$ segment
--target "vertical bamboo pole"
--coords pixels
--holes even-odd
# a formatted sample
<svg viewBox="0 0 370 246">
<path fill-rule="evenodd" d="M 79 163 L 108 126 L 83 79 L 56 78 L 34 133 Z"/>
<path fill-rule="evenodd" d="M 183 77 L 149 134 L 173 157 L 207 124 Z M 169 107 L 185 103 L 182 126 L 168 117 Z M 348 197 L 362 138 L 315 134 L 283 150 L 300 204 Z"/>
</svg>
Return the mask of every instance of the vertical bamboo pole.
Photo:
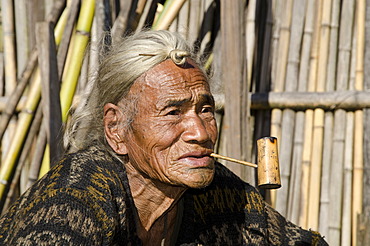
<svg viewBox="0 0 370 246">
<path fill-rule="evenodd" d="M 351 111 L 346 113 L 346 125 L 344 153 L 343 183 L 343 197 L 342 202 L 343 204 L 341 218 L 342 221 L 341 226 L 341 245 L 351 245 L 352 219 L 351 221 L 352 209 L 352 190 L 353 174 L 353 158 L 354 128 L 354 112 Z M 348 89 L 352 91 L 354 90 L 355 84 L 356 57 L 355 55 L 351 55 L 349 84 Z M 356 54 L 356 41 L 357 37 L 356 33 L 356 28 L 354 28 L 352 42 L 352 49 L 351 53 Z M 354 26 L 358 25 L 356 22 Z"/>
<path fill-rule="evenodd" d="M 289 43 L 289 50 L 286 70 L 285 87 L 285 91 L 297 91 L 298 87 L 298 77 L 300 53 L 300 49 L 302 40 L 304 17 L 306 5 L 306 1 L 294 1 L 292 9 L 291 32 Z M 279 190 L 279 196 L 283 197 L 285 205 L 285 211 L 279 210 L 290 219 L 289 215 L 290 213 L 288 204 L 289 204 L 290 191 L 294 195 L 295 193 L 290 184 L 291 176 L 292 157 L 295 127 L 295 112 L 290 109 L 284 109 L 282 113 L 281 136 L 282 134 L 281 144 L 280 161 L 285 164 L 281 166 L 284 185 L 283 189 Z"/>
<path fill-rule="evenodd" d="M 273 92 L 282 92 L 284 89 L 286 70 L 288 56 L 288 52 L 290 36 L 291 14 L 292 14 L 293 0 L 288 0 L 284 1 L 285 5 L 281 2 L 277 3 L 278 6 L 282 4 L 284 10 L 279 14 L 282 14 L 282 19 L 281 24 L 277 29 L 279 33 L 278 38 L 278 43 L 276 49 L 277 54 L 274 58 L 273 62 L 276 67 L 275 76 L 276 76 L 273 80 Z M 276 136 L 278 140 L 282 143 L 281 138 L 281 120 L 282 114 L 281 110 L 277 109 L 272 109 L 271 125 L 271 135 Z M 282 208 L 285 206 L 284 204 L 278 205 L 276 205 Z M 284 172 L 284 167 L 281 171 Z M 284 180 L 284 177 L 281 178 Z"/>
<path fill-rule="evenodd" d="M 345 126 L 346 121 L 342 122 L 345 117 L 345 110 L 336 110 L 334 114 L 333 146 L 331 170 L 330 178 L 330 182 L 335 184 L 330 187 L 330 192 L 329 199 L 330 197 L 329 224 L 329 229 L 328 240 L 330 245 L 340 245 L 341 223 L 342 204 L 343 184 L 344 153 L 344 147 L 346 124 Z"/>
<path fill-rule="evenodd" d="M 324 144 L 325 148 L 323 150 L 322 167 L 321 184 L 320 203 L 319 226 L 319 231 L 323 236 L 327 237 L 329 233 L 329 227 L 328 223 L 329 219 L 330 185 L 331 185 L 330 180 L 331 156 L 333 146 L 333 132 L 334 118 L 332 112 L 325 112 L 324 139 Z"/>
<path fill-rule="evenodd" d="M 284 15 L 285 11 L 285 1 L 280 1 L 272 0 L 271 4 L 272 6 L 272 16 L 274 16 L 273 23 L 274 23 L 273 27 L 272 44 L 271 43 L 272 49 L 272 62 L 271 67 L 272 65 L 271 72 L 271 89 L 275 92 L 276 85 L 279 62 L 278 63 L 280 48 L 279 50 L 281 27 L 282 29 L 282 19 Z M 271 116 L 270 120 L 271 122 L 270 131 L 270 135 L 276 137 L 280 142 L 281 136 L 281 131 L 280 133 L 281 123 L 280 121 L 281 117 L 281 110 L 274 110 L 274 108 L 271 112 Z M 275 209 L 278 207 L 277 202 L 277 193 L 279 193 L 275 190 L 270 192 L 270 196 L 271 203 Z"/>
<path fill-rule="evenodd" d="M 300 214 L 299 219 L 299 224 L 303 227 L 307 228 L 308 205 L 309 183 L 311 160 L 312 147 L 313 135 L 312 137 L 314 120 L 313 117 L 314 111 L 309 109 L 305 113 L 304 146 L 303 144 L 302 163 L 302 171 L 301 194 L 301 198 L 300 200 L 302 205 Z M 322 15 L 321 1 L 317 1 L 315 7 L 316 17 L 311 49 L 310 67 L 308 80 L 307 91 L 312 92 L 316 90 L 316 84 L 318 64 L 319 57 L 318 50 L 319 50 L 320 26 Z"/>
<path fill-rule="evenodd" d="M 62 127 L 60 103 L 59 92 L 60 94 L 60 83 L 58 67 L 56 46 L 53 31 L 54 27 L 52 23 L 48 22 L 40 22 L 36 24 L 36 31 L 37 35 L 36 40 L 39 56 L 39 65 L 42 76 L 42 84 L 43 112 L 45 127 L 43 130 L 46 130 L 47 141 L 50 146 L 50 159 L 52 159 L 56 162 L 61 157 L 62 149 L 60 145 L 61 141 L 61 134 Z"/>
<path fill-rule="evenodd" d="M 101 38 L 103 29 L 102 28 L 102 23 L 103 25 L 101 18 L 98 18 L 96 13 L 94 16 L 93 23 L 91 29 L 90 47 L 89 54 L 89 71 L 96 71 L 99 65 L 99 53 L 100 55 L 99 49 L 100 45 L 99 44 L 99 39 Z M 89 95 L 92 88 L 92 83 L 88 83 L 86 88 Z"/>
<path fill-rule="evenodd" d="M 363 153 L 364 149 L 363 142 L 364 135 L 363 112 L 362 110 L 356 110 L 354 114 L 355 114 L 355 128 L 353 150 L 354 148 L 353 174 L 353 178 L 352 197 L 353 201 L 352 212 L 352 245 L 355 245 L 357 241 L 357 222 L 358 215 L 362 213 L 362 197 L 363 187 L 362 183 L 363 177 Z M 355 90 L 363 91 L 364 87 L 364 64 L 365 42 L 365 20 L 366 16 L 365 1 L 361 0 L 357 0 L 356 3 L 357 38 L 356 61 Z"/>
<path fill-rule="evenodd" d="M 179 13 L 177 25 L 177 30 L 181 35 L 187 39 L 188 37 L 189 15 L 190 16 L 189 11 L 190 13 L 190 1 L 186 1 L 181 9 Z"/>
<path fill-rule="evenodd" d="M 141 31 L 145 26 L 147 26 L 151 25 L 154 18 L 155 9 L 157 5 L 158 0 L 147 0 L 146 4 L 144 8 L 143 13 L 140 18 L 136 31 L 137 32 Z M 184 8 L 183 6 L 182 10 Z M 185 4 L 187 3 L 186 1 Z M 180 12 L 181 14 L 181 11 Z"/>
<path fill-rule="evenodd" d="M 308 199 L 308 208 L 307 227 L 317 230 L 318 226 L 319 208 L 319 202 L 321 186 L 317 179 L 321 179 L 322 152 L 323 150 L 324 116 L 324 111 L 321 109 L 315 109 L 314 112 L 313 141 L 312 158 L 311 156 L 312 161 L 310 169 L 310 175 Z M 330 17 L 332 0 L 327 0 L 322 2 L 322 14 L 320 30 L 320 37 L 319 50 L 320 58 L 318 62 L 318 70 L 316 91 L 321 92 L 325 91 L 326 73 L 326 66 L 328 58 L 328 53 L 330 33 Z"/>
<path fill-rule="evenodd" d="M 363 162 L 362 171 L 361 173 L 361 169 L 355 174 L 362 173 L 362 192 L 361 196 L 362 202 L 362 209 L 361 213 L 357 218 L 357 238 L 356 242 L 359 245 L 369 245 L 370 241 L 370 175 L 370 151 L 368 151 L 370 148 L 370 124 L 367 123 L 370 122 L 370 109 L 366 108 L 363 112 L 364 122 L 363 132 L 364 138 L 363 137 L 364 150 L 368 150 L 363 152 Z M 364 63 L 364 90 L 370 90 L 370 24 L 370 0 L 366 0 L 365 28 Z"/>
<path fill-rule="evenodd" d="M 17 80 L 17 69 L 16 58 L 15 35 L 14 12 L 13 0 L 2 0 L 1 3 L 2 27 L 3 29 L 3 38 L 4 68 L 5 78 L 4 83 L 5 95 L 10 96 L 13 92 L 16 86 Z M 13 117 L 9 126 L 8 127 L 6 137 L 6 142 L 10 142 L 13 137 L 14 132 L 16 125 L 16 119 Z M 5 154 L 10 150 L 10 146 L 4 144 L 2 150 Z"/>
<path fill-rule="evenodd" d="M 278 59 L 279 48 L 278 50 L 280 35 L 280 31 L 283 14 L 284 12 L 285 14 L 285 0 L 284 2 L 273 0 L 271 0 L 271 7 L 273 28 L 272 33 L 272 40 L 271 44 L 272 48 L 272 52 L 271 77 L 272 83 L 276 83 L 275 82 L 277 78 L 277 72 L 278 62 L 276 62 Z"/>
<path fill-rule="evenodd" d="M 329 233 L 328 223 L 329 219 L 329 210 L 330 184 L 331 186 L 329 175 L 330 177 L 331 157 L 333 141 L 333 123 L 334 119 L 333 112 L 329 111 L 325 113 L 324 140 L 324 144 L 325 148 L 323 150 L 321 180 L 320 210 L 319 229 L 321 234 L 327 237 Z M 326 77 L 326 91 L 334 91 L 335 87 L 336 76 L 336 72 L 338 41 L 339 18 L 340 10 L 340 0 L 333 0 L 332 4 L 332 8 L 330 28 L 330 37 L 329 54 L 327 66 Z"/>
<path fill-rule="evenodd" d="M 195 44 L 194 46 L 196 47 L 197 38 L 199 34 L 201 17 L 202 13 L 201 9 L 202 7 L 202 2 L 204 1 L 195 0 L 193 1 L 189 1 L 189 13 L 187 30 L 187 40 L 188 40 L 190 44 Z"/>
<path fill-rule="evenodd" d="M 2 52 L 3 48 L 3 43 L 1 39 L 0 40 L 0 71 L 0 95 L 2 96 L 5 94 L 3 93 L 5 86 L 4 69 L 5 66 L 4 61 L 4 56 Z M 1 31 L 0 34 L 1 35 L 2 35 Z M 1 24 L 0 27 L 1 29 Z"/>
<path fill-rule="evenodd" d="M 197 39 L 199 43 L 199 52 L 202 58 L 203 57 L 209 57 L 210 49 L 210 45 L 212 41 L 212 31 L 214 28 L 216 21 L 217 21 L 215 17 L 215 4 L 213 0 L 207 0 L 202 2 L 203 8 L 202 7 L 203 10 L 201 14 L 201 19 L 199 23 L 199 32 L 197 36 Z"/>
<path fill-rule="evenodd" d="M 244 125 L 245 119 L 243 116 L 249 105 L 242 101 L 243 95 L 249 93 L 245 88 L 246 78 L 242 64 L 245 64 L 244 56 L 240 56 L 239 54 L 245 54 L 245 40 L 243 39 L 244 25 L 243 15 L 244 7 L 241 1 L 233 1 L 221 0 L 221 18 L 223 25 L 221 25 L 222 51 L 222 80 L 224 84 L 225 92 L 225 113 L 224 124 L 222 130 L 226 137 L 227 145 L 226 153 L 231 157 L 241 159 L 244 147 L 242 138 L 245 134 L 242 132 L 246 130 Z M 238 176 L 243 176 L 244 167 L 236 166 L 230 167 Z M 230 18 L 230 16 L 234 16 L 234 18 Z"/>
<path fill-rule="evenodd" d="M 265 1 L 256 1 L 256 27 L 257 33 L 255 43 L 255 53 L 253 71 L 255 75 L 252 79 L 251 90 L 257 92 L 268 92 L 270 89 L 271 67 L 271 53 L 272 48 L 271 46 L 273 25 L 272 2 L 271 0 Z M 261 137 L 270 135 L 270 110 L 260 110 L 255 112 L 253 129 L 254 133 L 253 145 L 252 145 L 253 154 L 252 158 L 256 159 L 255 141 Z M 265 193 L 265 199 L 272 207 L 276 207 L 276 191 L 266 190 Z"/>
<path fill-rule="evenodd" d="M 28 0 L 24 2 L 26 3 L 27 18 L 27 25 L 28 25 L 27 29 L 28 33 L 27 34 L 29 42 L 30 47 L 35 47 L 36 45 L 34 28 L 36 24 L 38 21 L 42 21 L 45 19 L 44 10 L 44 1 L 36 0 Z"/>
<path fill-rule="evenodd" d="M 246 63 L 245 67 L 246 75 L 246 86 L 245 91 L 249 91 L 253 83 L 252 78 L 253 70 L 255 44 L 256 40 L 255 32 L 256 20 L 256 4 L 257 4 L 255 0 L 251 0 L 248 4 L 246 11 L 245 40 L 245 49 Z M 245 160 L 251 160 L 252 156 L 252 150 L 255 145 L 254 141 L 248 136 L 253 136 L 251 119 L 249 110 L 243 117 L 245 120 L 244 124 L 246 129 L 247 130 L 243 131 L 246 135 L 242 136 L 244 149 L 242 152 L 243 158 Z M 251 169 L 245 169 L 244 180 L 252 184 L 256 184 L 256 174 L 255 170 Z M 248 95 L 248 93 L 245 93 L 244 96 Z"/>
<path fill-rule="evenodd" d="M 147 1 L 148 0 L 138 0 L 137 3 L 136 9 L 132 9 L 125 15 L 122 14 L 125 12 L 121 13 L 121 12 L 124 8 L 124 5 L 128 5 L 126 0 L 121 0 L 120 2 L 120 6 L 121 10 L 118 16 L 127 18 L 127 24 L 128 22 L 126 29 L 127 30 L 132 32 L 136 30 L 138 26 L 139 22 L 141 18 L 144 13 L 145 6 L 148 4 Z M 130 4 L 133 5 L 134 1 Z M 114 21 L 117 22 L 118 20 Z M 151 4 L 150 2 L 149 5 Z M 132 6 L 127 6 L 130 7 Z"/>
<path fill-rule="evenodd" d="M 279 69 L 280 68 L 279 63 L 280 55 L 281 51 L 280 46 L 281 40 L 281 29 L 285 29 L 283 24 L 285 15 L 285 7 L 287 3 L 285 2 L 271 0 L 271 6 L 273 18 L 273 31 L 271 48 L 272 50 L 271 78 L 271 91 L 280 91 L 284 90 L 277 85 Z M 277 109 L 272 109 L 270 119 L 271 123 L 270 130 L 270 135 L 276 137 L 280 142 L 281 138 L 281 123 L 282 111 Z M 268 195 L 271 203 L 274 208 L 281 207 L 278 203 L 277 194 L 278 193 L 276 190 L 268 191 Z M 281 149 L 280 144 L 279 147 Z"/>
<path fill-rule="evenodd" d="M 118 16 L 116 18 L 112 17 L 113 21 L 114 19 L 111 31 L 112 34 L 113 42 L 117 42 L 123 36 L 126 31 L 132 31 L 132 26 L 134 23 L 135 14 L 132 10 L 131 12 L 130 9 L 131 5 L 133 5 L 134 1 L 130 0 L 129 1 L 125 0 L 125 4 L 122 3 Z M 114 8 L 109 12 L 115 13 L 115 12 Z"/>
<path fill-rule="evenodd" d="M 341 219 L 343 191 L 344 158 L 344 146 L 346 122 L 345 117 L 346 113 L 342 110 L 336 110 L 334 114 L 335 123 L 334 128 L 333 145 L 332 160 L 330 182 L 337 184 L 330 187 L 330 199 L 329 222 L 329 234 L 328 236 L 329 244 L 334 245 L 339 245 L 341 236 Z M 354 13 L 354 1 L 344 0 L 342 3 L 341 19 L 340 23 L 339 48 L 337 70 L 336 90 L 347 90 L 348 86 L 350 67 L 350 60 L 352 41 L 352 28 Z"/>
<path fill-rule="evenodd" d="M 247 78 L 248 84 L 252 84 L 252 75 L 253 61 L 255 45 L 255 24 L 256 20 L 255 16 L 256 8 L 256 0 L 250 0 L 248 6 L 247 14 L 246 33 L 246 46 L 247 66 Z"/>
<path fill-rule="evenodd" d="M 299 216 L 301 204 L 300 205 L 301 190 L 302 160 L 304 139 L 305 116 L 304 112 L 296 112 L 296 120 L 295 122 L 296 130 L 294 134 L 294 143 L 293 164 L 292 162 L 293 167 L 291 181 L 291 187 L 294 187 L 295 191 L 290 193 L 289 204 L 289 211 L 288 218 L 290 218 L 292 222 L 299 223 Z M 306 91 L 307 89 L 308 73 L 309 69 L 310 53 L 312 42 L 312 38 L 314 26 L 314 22 L 315 16 L 316 11 L 314 11 L 316 2 L 315 0 L 311 1 L 306 1 L 305 23 L 302 44 L 302 48 L 300 62 L 298 82 L 298 91 Z"/>
<path fill-rule="evenodd" d="M 346 127 L 345 146 L 344 161 L 343 194 L 342 222 L 341 241 L 341 245 L 351 245 L 351 241 L 352 223 L 351 219 L 352 197 L 352 181 L 353 181 L 352 177 L 353 167 L 352 168 L 353 160 L 353 141 L 354 119 L 354 112 L 347 112 Z"/>
<path fill-rule="evenodd" d="M 288 59 L 288 53 L 290 37 L 291 34 L 290 31 L 292 19 L 293 0 L 289 0 L 285 2 L 285 13 L 282 21 L 280 31 L 279 48 L 279 58 L 277 66 L 277 75 L 274 88 L 274 92 L 279 92 L 284 91 L 286 74 L 286 70 Z M 284 145 L 290 140 L 281 139 L 281 129 L 282 111 L 278 109 L 273 109 L 271 119 L 273 125 L 271 127 L 271 135 L 276 136 L 279 141 L 280 145 L 279 149 L 279 153 L 284 155 Z M 277 194 L 276 201 L 276 209 L 286 216 L 287 199 L 289 186 L 284 185 Z M 289 167 L 290 163 L 284 163 L 280 166 L 282 183 L 289 183 L 289 175 L 290 169 Z"/>
<path fill-rule="evenodd" d="M 262 53 L 261 58 L 261 62 L 259 68 L 256 65 L 255 71 L 258 72 L 257 68 L 261 70 L 257 76 L 260 76 L 259 83 L 260 83 L 259 90 L 261 92 L 267 92 L 270 86 L 270 82 L 269 80 L 272 73 L 270 70 L 271 62 L 272 38 L 273 40 L 273 25 L 274 23 L 272 9 L 272 1 L 268 0 L 266 6 L 267 10 L 266 11 L 266 17 L 263 16 L 259 18 L 265 18 L 264 29 L 262 27 L 258 29 L 264 30 L 263 34 L 264 34 L 263 39 L 264 37 L 263 43 L 261 46 L 260 53 Z M 258 4 L 259 8 L 263 8 L 264 7 L 261 2 L 257 1 L 256 4 Z M 257 18 L 257 22 L 264 22 Z M 256 42 L 257 46 L 259 42 Z M 258 80 L 258 77 L 255 78 Z"/>
<path fill-rule="evenodd" d="M 36 141 L 36 148 L 32 157 L 32 159 L 30 167 L 30 171 L 28 177 L 28 181 L 26 185 L 27 189 L 32 186 L 33 183 L 37 181 L 40 172 L 40 168 L 42 164 L 43 156 L 46 155 L 50 155 L 50 151 L 45 151 L 45 149 L 47 145 L 47 139 L 45 126 L 46 128 L 45 120 L 41 123 L 40 130 L 41 130 Z"/>
<path fill-rule="evenodd" d="M 1 5 L 2 22 L 4 41 L 3 40 L 4 50 L 5 76 L 5 95 L 11 95 L 11 94 L 16 86 L 16 77 L 17 79 L 16 73 L 17 69 L 16 62 L 15 34 L 14 15 L 14 9 L 12 0 L 2 0 Z"/>
<path fill-rule="evenodd" d="M 16 0 L 15 3 L 15 24 L 17 51 L 17 69 L 18 75 L 17 73 L 18 78 L 20 76 L 20 72 L 23 71 L 26 66 L 28 57 L 30 52 L 29 42 L 29 38 L 27 34 L 28 32 L 26 3 L 27 0 Z"/>
</svg>

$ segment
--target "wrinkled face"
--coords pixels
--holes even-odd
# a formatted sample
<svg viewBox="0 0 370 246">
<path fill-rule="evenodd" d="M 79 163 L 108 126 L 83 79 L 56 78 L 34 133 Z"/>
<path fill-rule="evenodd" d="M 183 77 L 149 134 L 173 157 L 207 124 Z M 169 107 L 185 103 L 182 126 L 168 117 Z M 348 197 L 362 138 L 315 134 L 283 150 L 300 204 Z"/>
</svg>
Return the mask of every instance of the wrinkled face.
<svg viewBox="0 0 370 246">
<path fill-rule="evenodd" d="M 203 74 L 191 60 L 186 69 L 178 67 L 169 59 L 156 66 L 138 79 L 130 89 L 130 93 L 134 94 L 138 93 L 137 112 L 134 117 L 131 127 L 128 133 L 126 145 L 130 162 L 136 169 L 154 179 L 173 185 L 197 188 L 204 187 L 212 181 L 214 173 L 214 160 L 210 156 L 217 138 L 217 128 L 214 116 L 214 101 L 209 88 L 208 82 Z"/>
</svg>

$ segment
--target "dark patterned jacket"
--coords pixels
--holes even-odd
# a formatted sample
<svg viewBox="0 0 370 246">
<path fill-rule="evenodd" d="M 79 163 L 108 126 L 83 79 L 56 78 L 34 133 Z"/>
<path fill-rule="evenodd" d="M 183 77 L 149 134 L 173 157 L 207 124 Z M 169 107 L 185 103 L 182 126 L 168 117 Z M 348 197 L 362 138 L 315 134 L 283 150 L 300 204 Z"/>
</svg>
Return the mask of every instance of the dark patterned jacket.
<svg viewBox="0 0 370 246">
<path fill-rule="evenodd" d="M 137 237 L 135 221 L 137 214 L 130 191 L 124 167 L 121 163 L 109 154 L 95 147 L 68 155 L 46 175 L 27 191 L 17 201 L 0 220 L 0 245 L 141 245 L 140 239 Z M 318 233 L 304 230 L 285 220 L 281 215 L 266 204 L 256 189 L 242 181 L 225 167 L 217 163 L 214 181 L 208 187 L 201 189 L 188 189 L 180 202 L 181 213 L 172 239 L 173 245 L 327 245 Z"/>
</svg>

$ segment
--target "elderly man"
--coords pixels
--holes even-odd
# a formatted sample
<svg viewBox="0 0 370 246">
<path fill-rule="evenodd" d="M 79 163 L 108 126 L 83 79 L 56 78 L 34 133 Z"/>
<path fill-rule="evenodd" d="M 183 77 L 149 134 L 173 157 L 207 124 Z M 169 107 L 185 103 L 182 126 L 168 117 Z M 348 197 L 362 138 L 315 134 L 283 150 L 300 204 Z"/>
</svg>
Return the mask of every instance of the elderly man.
<svg viewBox="0 0 370 246">
<path fill-rule="evenodd" d="M 70 128 L 66 135 L 66 141 L 79 151 L 66 155 L 63 160 L 24 194 L 0 220 L 0 244 L 11 245 L 244 245 L 326 245 L 318 233 L 304 230 L 289 222 L 265 203 L 256 189 L 244 182 L 222 165 L 214 161 L 211 156 L 217 137 L 217 128 L 214 116 L 214 101 L 210 91 L 207 77 L 193 56 L 189 47 L 179 35 L 166 31 L 145 31 L 129 37 L 112 47 L 102 60 L 91 94 L 87 96 L 87 105 L 74 114 Z"/>
</svg>

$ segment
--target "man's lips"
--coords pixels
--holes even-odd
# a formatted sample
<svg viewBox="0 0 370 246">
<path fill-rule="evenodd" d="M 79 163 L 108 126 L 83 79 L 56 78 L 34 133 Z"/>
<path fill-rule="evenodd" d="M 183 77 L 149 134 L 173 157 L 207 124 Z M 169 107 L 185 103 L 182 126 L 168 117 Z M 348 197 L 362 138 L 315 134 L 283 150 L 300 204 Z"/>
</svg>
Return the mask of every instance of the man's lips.
<svg viewBox="0 0 370 246">
<path fill-rule="evenodd" d="M 179 159 L 188 158 L 197 158 L 210 157 L 210 154 L 214 152 L 210 150 L 202 150 L 200 151 L 194 151 L 188 152 L 182 155 Z"/>
<path fill-rule="evenodd" d="M 190 165 L 190 166 L 199 167 L 207 167 L 212 163 L 211 161 L 213 158 L 209 155 L 213 152 L 210 150 L 205 150 L 201 151 L 194 151 L 188 152 L 182 155 L 178 160 L 186 163 Z"/>
</svg>

